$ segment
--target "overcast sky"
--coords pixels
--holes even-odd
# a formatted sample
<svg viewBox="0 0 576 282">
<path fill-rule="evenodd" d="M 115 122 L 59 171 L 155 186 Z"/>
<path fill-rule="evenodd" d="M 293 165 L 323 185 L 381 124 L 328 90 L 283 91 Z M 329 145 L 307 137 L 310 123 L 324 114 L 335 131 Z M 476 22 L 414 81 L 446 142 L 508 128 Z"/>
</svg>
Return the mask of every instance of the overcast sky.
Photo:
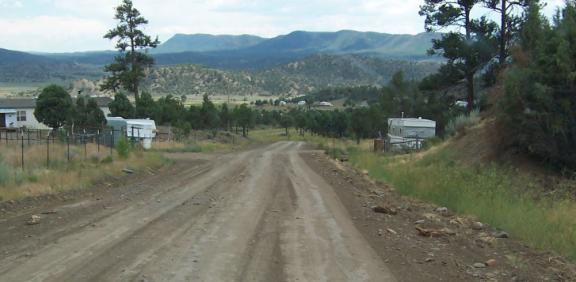
<svg viewBox="0 0 576 282">
<path fill-rule="evenodd" d="M 317 31 L 336 31 L 346 29 L 392 33 L 405 33 L 414 34 L 423 32 L 423 19 L 418 16 L 419 7 L 424 0 L 133 0 L 136 7 L 150 22 L 146 29 L 147 34 L 158 35 L 161 41 L 165 41 L 176 33 L 249 34 L 271 37 L 296 30 Z M 0 0 L 0 48 L 27 51 L 62 52 L 112 49 L 113 44 L 101 36 L 114 26 L 114 9 L 122 0 Z M 550 15 L 565 0 L 547 0 L 546 14 Z"/>
</svg>

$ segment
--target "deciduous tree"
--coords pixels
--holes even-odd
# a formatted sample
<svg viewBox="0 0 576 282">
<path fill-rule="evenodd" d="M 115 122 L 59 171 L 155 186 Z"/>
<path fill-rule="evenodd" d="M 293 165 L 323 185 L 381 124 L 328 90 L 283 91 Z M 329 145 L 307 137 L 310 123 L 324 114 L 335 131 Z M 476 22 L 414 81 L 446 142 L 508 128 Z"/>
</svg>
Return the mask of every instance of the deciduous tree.
<svg viewBox="0 0 576 282">
<path fill-rule="evenodd" d="M 73 110 L 73 102 L 68 92 L 60 86 L 56 85 L 50 85 L 42 90 L 36 101 L 36 106 L 34 112 L 36 119 L 41 122 L 54 129 L 62 127 L 72 118 Z"/>
</svg>

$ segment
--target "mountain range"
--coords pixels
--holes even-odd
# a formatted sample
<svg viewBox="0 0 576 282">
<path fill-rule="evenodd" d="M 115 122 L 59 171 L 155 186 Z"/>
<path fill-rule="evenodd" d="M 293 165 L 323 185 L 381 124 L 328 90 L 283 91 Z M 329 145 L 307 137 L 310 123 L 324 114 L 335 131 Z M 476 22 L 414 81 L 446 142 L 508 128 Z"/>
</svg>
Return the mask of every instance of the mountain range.
<svg viewBox="0 0 576 282">
<path fill-rule="evenodd" d="M 201 65 L 203 70 L 210 69 L 232 73 L 252 72 L 262 76 L 273 72 L 275 77 L 285 75 L 290 77 L 290 81 L 309 81 L 303 84 L 319 87 L 336 83 L 340 77 L 347 81 L 363 81 L 358 77 L 373 73 L 367 80 L 372 83 L 378 83 L 389 76 L 381 75 L 383 68 L 379 67 L 374 70 L 373 66 L 382 66 L 394 70 L 390 61 L 403 62 L 435 61 L 426 55 L 426 50 L 431 47 L 431 40 L 440 36 L 435 33 L 425 33 L 414 35 L 397 35 L 381 33 L 350 31 L 346 30 L 337 32 L 312 32 L 298 31 L 272 38 L 266 38 L 250 35 L 219 35 L 197 34 L 190 35 L 178 34 L 149 52 L 155 59 L 158 69 L 174 65 Z M 0 82 L 18 83 L 23 82 L 70 81 L 77 79 L 97 79 L 103 76 L 102 66 L 112 61 L 117 52 L 113 51 L 80 52 L 72 53 L 27 53 L 0 49 Z M 297 73 L 286 72 L 286 66 L 297 64 L 303 60 L 322 61 L 316 65 L 309 64 Z M 432 69 L 427 66 L 422 73 L 419 69 L 414 77 L 420 78 L 421 74 Z M 409 64 L 411 69 L 420 68 L 423 64 Z M 327 76 L 337 73 L 332 82 Z M 301 79 L 293 79 L 301 75 Z"/>
</svg>

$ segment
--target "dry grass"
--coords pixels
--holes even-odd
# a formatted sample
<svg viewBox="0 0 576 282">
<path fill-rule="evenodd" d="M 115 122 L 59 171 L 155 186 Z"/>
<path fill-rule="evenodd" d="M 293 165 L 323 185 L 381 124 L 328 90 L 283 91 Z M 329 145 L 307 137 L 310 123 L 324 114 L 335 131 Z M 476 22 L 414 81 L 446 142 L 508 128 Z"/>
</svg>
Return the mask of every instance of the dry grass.
<svg viewBox="0 0 576 282">
<path fill-rule="evenodd" d="M 50 144 L 50 166 L 46 167 L 46 144 L 26 146 L 24 151 L 25 161 L 24 171 L 21 167 L 21 147 L 16 145 L 0 146 L 0 154 L 3 158 L 0 167 L 0 201 L 11 200 L 32 196 L 55 193 L 73 189 L 84 189 L 105 178 L 123 174 L 122 169 L 129 167 L 136 170 L 158 167 L 167 162 L 159 153 L 135 151 L 128 159 L 120 160 L 114 150 L 111 155 L 109 148 L 102 146 L 99 152 L 97 145 L 92 144 L 70 147 L 70 161 L 68 161 L 68 149 L 66 145 Z"/>
</svg>

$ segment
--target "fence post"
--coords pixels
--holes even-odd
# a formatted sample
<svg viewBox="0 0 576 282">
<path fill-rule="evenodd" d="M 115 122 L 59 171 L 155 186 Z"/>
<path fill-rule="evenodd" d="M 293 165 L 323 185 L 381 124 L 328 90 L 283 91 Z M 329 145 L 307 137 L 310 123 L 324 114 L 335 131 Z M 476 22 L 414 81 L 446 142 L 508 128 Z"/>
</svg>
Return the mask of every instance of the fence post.
<svg viewBox="0 0 576 282">
<path fill-rule="evenodd" d="M 47 160 L 46 158 L 47 164 L 47 168 L 49 168 L 50 153 L 49 150 L 50 139 L 50 135 L 48 135 L 46 140 L 47 150 Z"/>
<path fill-rule="evenodd" d="M 21 142 L 22 140 L 21 147 L 21 161 L 22 171 L 24 171 L 24 136 L 22 133 L 21 138 Z"/>
<path fill-rule="evenodd" d="M 115 132 L 114 128 L 112 128 L 111 132 L 110 136 L 111 135 L 110 151 L 110 156 L 113 157 L 113 149 L 115 144 L 114 143 L 114 130 Z"/>
<path fill-rule="evenodd" d="M 100 152 L 100 129 L 98 129 L 97 132 L 97 149 L 99 155 Z"/>
<path fill-rule="evenodd" d="M 86 129 L 84 129 L 84 136 L 82 136 L 82 141 L 84 144 L 84 159 L 85 161 L 88 157 L 88 147 L 87 149 L 88 139 L 86 137 Z"/>
<path fill-rule="evenodd" d="M 66 139 L 67 143 L 67 161 L 69 164 L 70 160 L 70 132 L 68 132 L 67 135 Z"/>
</svg>

